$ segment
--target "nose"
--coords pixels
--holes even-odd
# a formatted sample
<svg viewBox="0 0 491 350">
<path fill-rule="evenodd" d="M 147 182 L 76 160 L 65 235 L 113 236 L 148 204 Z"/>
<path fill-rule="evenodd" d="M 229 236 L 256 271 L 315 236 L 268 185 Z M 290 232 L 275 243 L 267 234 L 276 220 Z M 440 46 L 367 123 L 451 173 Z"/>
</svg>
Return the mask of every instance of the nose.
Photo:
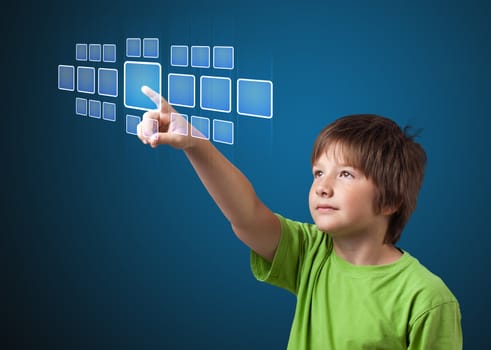
<svg viewBox="0 0 491 350">
<path fill-rule="evenodd" d="M 317 185 L 316 190 L 316 194 L 320 197 L 327 198 L 332 196 L 333 194 L 333 189 L 332 185 L 328 179 L 327 175 L 325 178 L 319 179 Z"/>
</svg>

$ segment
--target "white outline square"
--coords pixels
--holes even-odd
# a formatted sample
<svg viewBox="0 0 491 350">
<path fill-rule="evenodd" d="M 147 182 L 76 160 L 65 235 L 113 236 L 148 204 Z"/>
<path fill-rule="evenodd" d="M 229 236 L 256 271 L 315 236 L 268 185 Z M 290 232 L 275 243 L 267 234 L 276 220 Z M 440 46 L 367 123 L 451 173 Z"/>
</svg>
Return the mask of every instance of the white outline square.
<svg viewBox="0 0 491 350">
<path fill-rule="evenodd" d="M 168 100 L 169 104 L 173 105 L 174 106 L 179 106 L 183 107 L 194 108 L 196 104 L 196 80 L 194 75 L 189 74 L 185 74 L 169 73 L 168 76 Z M 170 84 L 170 77 L 172 76 L 179 76 L 192 77 L 193 81 L 193 105 L 188 105 L 172 103 L 171 100 L 170 95 L 171 91 Z"/>
<path fill-rule="evenodd" d="M 78 66 L 77 69 L 77 92 L 92 94 L 95 94 L 95 68 L 93 67 L 82 66 Z M 92 71 L 93 73 L 93 84 L 92 91 L 88 91 L 80 90 L 79 87 L 79 69 L 82 69 L 80 68 L 88 69 Z"/>
<path fill-rule="evenodd" d="M 125 126 L 125 130 L 127 134 L 133 135 L 137 135 L 137 133 L 133 133 L 128 131 L 128 120 L 131 119 L 136 119 L 140 122 L 137 123 L 139 123 L 141 122 L 141 118 L 138 116 L 128 114 L 127 113 L 125 122 L 126 122 Z"/>
<path fill-rule="evenodd" d="M 188 67 L 189 65 L 189 47 L 186 45 L 171 45 L 170 60 L 170 64 L 171 66 L 180 67 Z M 177 64 L 173 64 L 173 53 L 172 55 L 173 48 L 186 48 L 186 64 L 184 65 Z"/>
<path fill-rule="evenodd" d="M 98 68 L 98 77 L 97 75 L 98 83 L 98 94 L 102 96 L 117 97 L 118 95 L 118 79 L 119 79 L 118 75 L 118 71 L 117 69 L 109 68 Z M 100 88 L 101 90 L 100 76 L 100 72 L 102 71 L 109 71 L 116 72 L 116 94 L 114 95 L 101 93 Z"/>
<path fill-rule="evenodd" d="M 76 97 L 75 112 L 76 115 L 85 116 L 87 116 L 88 112 L 87 99 L 83 98 Z M 85 106 L 85 113 L 79 113 L 78 108 L 78 104 L 79 100 L 80 102 L 84 102 Z"/>
<path fill-rule="evenodd" d="M 117 118 L 115 117 L 117 116 L 116 111 L 116 107 L 117 107 L 115 103 L 105 102 L 103 102 L 102 109 L 102 119 L 108 121 L 115 122 Z M 114 119 L 111 119 L 105 118 L 105 112 L 106 106 L 113 106 L 114 108 Z"/>
<path fill-rule="evenodd" d="M 222 120 L 218 119 L 214 119 L 213 122 L 213 141 L 215 142 L 231 145 L 235 144 L 234 143 L 234 123 L 230 121 Z M 231 143 L 223 141 L 224 140 L 216 140 L 215 137 L 215 122 L 230 124 L 232 125 L 232 141 Z"/>
<path fill-rule="evenodd" d="M 143 38 L 143 58 L 158 58 L 159 56 L 159 39 L 157 38 Z M 150 41 L 155 41 L 157 44 L 157 52 L 156 56 L 150 55 L 145 55 L 145 42 L 149 42 Z"/>
<path fill-rule="evenodd" d="M 210 134 L 210 119 L 205 117 L 195 116 L 191 116 L 191 136 L 196 138 L 209 140 Z M 208 122 L 208 131 L 207 133 L 208 137 L 204 137 L 200 135 L 197 135 L 193 132 L 195 129 L 193 125 L 193 121 L 194 119 L 198 119 L 207 120 Z M 197 128 L 196 130 L 201 134 L 201 133 Z"/>
<path fill-rule="evenodd" d="M 86 43 L 77 43 L 76 46 L 76 54 L 75 52 L 76 61 L 88 61 L 88 48 Z M 86 58 L 79 58 L 78 53 L 78 47 L 84 47 L 85 57 Z"/>
<path fill-rule="evenodd" d="M 70 65 L 58 65 L 58 88 L 59 90 L 70 91 L 74 91 L 75 89 L 75 67 Z M 60 68 L 71 68 L 72 72 L 72 84 L 73 88 L 69 89 L 70 88 L 64 88 L 60 87 L 61 80 L 60 79 Z"/>
<path fill-rule="evenodd" d="M 271 119 L 273 116 L 273 82 L 268 80 L 260 80 L 254 79 L 238 78 L 237 81 L 236 89 L 237 93 L 237 113 L 240 115 L 256 117 L 266 119 Z M 270 108 L 270 116 L 257 115 L 255 114 L 241 113 L 239 107 L 239 97 L 240 93 L 239 84 L 240 81 L 248 81 L 266 83 L 270 84 L 271 93 Z"/>
<path fill-rule="evenodd" d="M 123 78 L 123 103 L 126 108 L 139 109 L 137 110 L 144 111 L 149 111 L 153 109 L 154 108 L 146 108 L 135 106 L 130 105 L 126 103 L 126 65 L 129 64 L 146 64 L 159 67 L 159 88 L 157 92 L 157 93 L 161 94 L 162 78 L 162 66 L 157 62 L 132 61 L 126 61 L 125 63 L 124 61 Z M 157 105 L 156 108 L 160 110 L 160 102 L 158 107 Z"/>
<path fill-rule="evenodd" d="M 116 45 L 114 44 L 103 44 L 102 52 L 103 62 L 115 63 L 116 61 L 117 53 L 116 49 Z M 106 56 L 105 49 L 107 48 L 114 48 L 114 60 L 107 59 Z"/>
<path fill-rule="evenodd" d="M 230 78 L 226 77 L 212 76 L 207 76 L 205 75 L 200 77 L 200 108 L 204 110 L 214 111 L 221 112 L 229 113 L 231 112 L 232 104 L 232 83 Z M 203 93 L 202 84 L 203 78 L 211 78 L 217 80 L 228 80 L 229 82 L 229 109 L 227 110 L 216 109 L 205 107 L 203 107 L 202 103 L 203 97 Z"/>
<path fill-rule="evenodd" d="M 235 65 L 235 51 L 233 46 L 214 46 L 213 49 L 213 68 L 218 69 L 220 69 L 233 70 Z M 216 48 L 221 49 L 232 49 L 232 67 L 217 67 L 215 64 L 215 50 Z"/>
<path fill-rule="evenodd" d="M 91 99 L 89 100 L 88 101 L 88 116 L 92 118 L 99 119 L 101 119 L 102 115 L 101 105 L 101 101 L 97 100 L 93 100 Z M 92 108 L 91 107 L 91 102 L 98 106 L 97 108 L 99 116 L 92 115 L 91 112 Z"/>
<path fill-rule="evenodd" d="M 89 44 L 89 51 L 88 60 L 92 62 L 101 62 L 102 58 L 102 48 L 100 44 Z M 99 59 L 93 59 L 91 58 L 91 54 L 92 54 L 94 49 L 98 49 L 99 53 Z"/>
<path fill-rule="evenodd" d="M 180 116 L 184 119 L 186 120 L 186 124 L 188 124 L 188 116 L 185 114 L 175 113 L 171 113 L 170 121 L 172 125 L 172 123 L 175 119 L 176 116 Z M 177 129 L 174 131 L 172 132 L 179 135 L 186 136 L 188 135 L 188 126 L 185 131 L 186 132 L 179 132 L 179 130 Z"/>
<path fill-rule="evenodd" d="M 198 68 L 210 68 L 210 46 L 191 46 L 191 67 Z M 204 48 L 208 49 L 208 65 L 206 66 L 197 65 L 193 65 L 193 48 L 203 49 Z"/>
<path fill-rule="evenodd" d="M 141 56 L 142 51 L 141 48 L 141 39 L 139 38 L 127 38 L 126 41 L 126 57 L 135 57 L 140 58 Z M 139 43 L 138 55 L 130 55 L 128 52 L 128 41 L 131 41 L 129 40 L 134 41 L 138 41 Z"/>
</svg>

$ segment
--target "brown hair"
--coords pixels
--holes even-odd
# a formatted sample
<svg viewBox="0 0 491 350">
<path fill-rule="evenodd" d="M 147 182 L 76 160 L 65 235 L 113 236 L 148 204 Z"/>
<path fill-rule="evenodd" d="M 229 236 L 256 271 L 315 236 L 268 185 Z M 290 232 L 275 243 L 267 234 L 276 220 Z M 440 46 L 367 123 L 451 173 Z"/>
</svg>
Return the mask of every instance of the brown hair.
<svg viewBox="0 0 491 350">
<path fill-rule="evenodd" d="M 314 143 L 311 160 L 313 165 L 323 153 L 330 149 L 335 151 L 340 149 L 343 161 L 363 172 L 365 176 L 373 181 L 377 189 L 374 207 L 378 214 L 385 208 L 395 209 L 394 213 L 390 216 L 388 228 L 383 243 L 395 244 L 399 239 L 404 227 L 415 208 L 418 194 L 423 180 L 426 154 L 423 148 L 414 141 L 415 135 L 409 135 L 409 127 L 402 129 L 393 121 L 387 118 L 370 114 L 360 114 L 342 117 L 326 127 L 321 131 Z"/>
</svg>

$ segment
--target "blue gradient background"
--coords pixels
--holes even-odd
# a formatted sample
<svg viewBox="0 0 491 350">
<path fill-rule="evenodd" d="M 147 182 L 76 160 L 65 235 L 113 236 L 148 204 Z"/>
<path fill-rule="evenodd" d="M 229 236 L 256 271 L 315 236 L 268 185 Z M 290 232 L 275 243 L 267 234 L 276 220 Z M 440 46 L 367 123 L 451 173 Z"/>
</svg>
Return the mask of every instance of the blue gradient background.
<svg viewBox="0 0 491 350">
<path fill-rule="evenodd" d="M 235 69 L 221 75 L 274 81 L 274 119 L 236 117 L 236 145 L 216 145 L 249 177 L 263 201 L 272 209 L 294 219 L 310 221 L 306 198 L 311 179 L 309 157 L 313 140 L 321 128 L 339 116 L 355 113 L 377 113 L 424 130 L 420 139 L 430 158 L 418 206 L 400 244 L 445 281 L 462 304 L 465 349 L 491 348 L 489 249 L 491 238 L 488 220 L 491 166 L 489 154 L 491 57 L 490 5 L 483 1 L 404 1 L 282 2 L 248 1 L 152 1 L 139 2 L 98 0 L 73 3 L 57 1 L 16 3 L 2 10 L 3 45 L 2 64 L 4 90 L 1 146 L 3 158 L 1 195 L 2 201 L 2 313 L 9 327 L 1 329 L 4 348 L 41 349 L 285 349 L 296 300 L 289 293 L 254 281 L 249 269 L 249 250 L 238 241 L 181 152 L 163 146 L 154 151 L 123 131 L 122 96 L 118 97 L 118 120 L 112 123 L 74 115 L 75 93 L 57 90 L 57 65 L 74 63 L 75 43 L 117 43 L 118 64 L 121 68 L 126 37 L 159 37 L 164 78 L 169 71 L 170 44 L 205 45 L 230 45 L 235 47 Z M 180 109 L 189 116 L 197 111 Z"/>
</svg>

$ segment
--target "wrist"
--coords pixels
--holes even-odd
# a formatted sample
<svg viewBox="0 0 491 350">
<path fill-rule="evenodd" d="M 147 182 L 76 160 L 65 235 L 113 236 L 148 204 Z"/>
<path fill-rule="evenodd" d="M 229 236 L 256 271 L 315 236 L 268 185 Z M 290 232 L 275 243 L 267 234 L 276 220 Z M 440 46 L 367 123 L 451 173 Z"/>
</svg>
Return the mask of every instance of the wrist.
<svg viewBox="0 0 491 350">
<path fill-rule="evenodd" d="M 188 155 L 197 154 L 205 152 L 206 154 L 208 148 L 211 144 L 209 140 L 197 138 L 195 137 L 189 136 L 187 141 L 183 147 L 182 148 L 183 151 Z"/>
</svg>

